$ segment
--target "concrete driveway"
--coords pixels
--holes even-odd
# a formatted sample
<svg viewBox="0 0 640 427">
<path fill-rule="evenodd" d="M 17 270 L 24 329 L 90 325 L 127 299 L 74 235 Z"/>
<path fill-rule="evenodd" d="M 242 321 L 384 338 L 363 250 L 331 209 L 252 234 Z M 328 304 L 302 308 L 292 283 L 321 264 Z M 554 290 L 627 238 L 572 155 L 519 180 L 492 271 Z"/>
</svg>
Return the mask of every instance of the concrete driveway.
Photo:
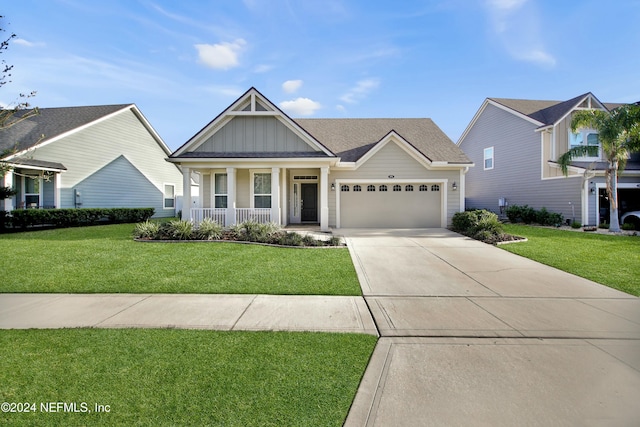
<svg viewBox="0 0 640 427">
<path fill-rule="evenodd" d="M 637 403 L 637 394 L 640 389 L 640 299 L 442 229 L 406 230 L 344 230 L 365 297 L 381 336 L 345 425 L 505 425 L 640 425 L 640 407 Z"/>
</svg>

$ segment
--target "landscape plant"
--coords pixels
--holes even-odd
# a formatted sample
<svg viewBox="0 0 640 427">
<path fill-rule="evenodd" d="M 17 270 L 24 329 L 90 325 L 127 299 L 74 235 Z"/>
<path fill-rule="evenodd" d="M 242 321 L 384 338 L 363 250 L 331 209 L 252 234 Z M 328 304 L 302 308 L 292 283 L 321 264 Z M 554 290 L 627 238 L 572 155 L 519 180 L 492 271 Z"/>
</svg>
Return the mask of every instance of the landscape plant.
<svg viewBox="0 0 640 427">
<path fill-rule="evenodd" d="M 624 105 L 609 112 L 601 110 L 585 110 L 577 111 L 572 115 L 571 128 L 573 133 L 580 128 L 591 128 L 598 131 L 598 137 L 603 156 L 607 162 L 605 172 L 606 190 L 610 208 L 610 232 L 620 232 L 620 227 L 618 215 L 618 175 L 622 172 L 631 153 L 640 151 L 640 102 L 632 105 Z M 590 156 L 594 157 L 598 155 L 598 146 L 580 145 L 572 148 L 558 158 L 558 162 L 564 175 L 568 176 L 568 169 L 573 159 L 585 156 Z"/>
<path fill-rule="evenodd" d="M 474 239 L 493 244 L 508 239 L 504 232 L 502 224 L 495 213 L 485 210 L 470 210 L 463 212 L 457 212 L 452 219 L 452 230 L 458 232 Z"/>
</svg>

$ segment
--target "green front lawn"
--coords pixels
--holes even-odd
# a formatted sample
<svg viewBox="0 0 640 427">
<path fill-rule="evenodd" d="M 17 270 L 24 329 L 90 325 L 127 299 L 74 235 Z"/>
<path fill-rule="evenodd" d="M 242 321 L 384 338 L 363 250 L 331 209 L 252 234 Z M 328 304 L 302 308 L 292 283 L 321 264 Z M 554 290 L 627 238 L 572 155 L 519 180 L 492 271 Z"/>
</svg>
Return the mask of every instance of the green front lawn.
<svg viewBox="0 0 640 427">
<path fill-rule="evenodd" d="M 505 224 L 505 233 L 526 237 L 529 242 L 515 243 L 500 246 L 500 248 L 608 286 L 636 296 L 640 296 L 640 236 L 628 236 L 606 235 L 584 232 L 577 232 L 522 225 Z"/>
<path fill-rule="evenodd" d="M 354 268 L 347 249 L 307 249 L 283 248 L 227 243 L 143 243 L 133 241 L 131 235 L 134 226 L 130 224 L 73 228 L 0 235 L 0 268 L 3 278 L 0 282 L 0 292 L 119 293 L 238 293 L 324 295 L 362 295 Z"/>
<path fill-rule="evenodd" d="M 68 329 L 64 330 L 0 330 L 0 402 L 28 403 L 31 413 L 0 412 L 0 425 L 141 425 L 312 426 L 342 426 L 377 339 L 368 335 L 344 334 L 267 332 L 224 332 L 187 330 L 101 329 Z M 64 412 L 64 402 L 68 409 L 85 410 L 92 412 Z M 43 412 L 42 404 L 59 412 Z M 96 405 L 100 405 L 105 412 L 95 413 Z"/>
</svg>

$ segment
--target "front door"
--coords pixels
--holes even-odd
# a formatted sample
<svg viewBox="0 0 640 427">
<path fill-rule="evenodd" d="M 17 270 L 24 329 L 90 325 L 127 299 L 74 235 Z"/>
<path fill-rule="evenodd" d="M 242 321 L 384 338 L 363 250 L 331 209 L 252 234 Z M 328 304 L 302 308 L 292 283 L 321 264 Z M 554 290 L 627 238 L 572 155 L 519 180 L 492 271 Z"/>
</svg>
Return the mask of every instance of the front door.
<svg viewBox="0 0 640 427">
<path fill-rule="evenodd" d="M 301 186 L 301 221 L 306 222 L 318 222 L 317 209 L 317 183 L 302 183 Z"/>
</svg>

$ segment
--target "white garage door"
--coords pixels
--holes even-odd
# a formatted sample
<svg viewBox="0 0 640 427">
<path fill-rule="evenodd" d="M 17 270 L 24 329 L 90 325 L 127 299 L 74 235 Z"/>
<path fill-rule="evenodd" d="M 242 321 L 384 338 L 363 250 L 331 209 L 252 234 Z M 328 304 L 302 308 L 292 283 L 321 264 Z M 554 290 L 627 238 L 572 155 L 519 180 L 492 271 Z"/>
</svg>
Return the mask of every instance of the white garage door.
<svg viewBox="0 0 640 427">
<path fill-rule="evenodd" d="M 344 184 L 340 186 L 340 226 L 344 228 L 420 228 L 441 227 L 441 214 L 443 185 L 439 184 L 404 183 L 400 184 L 369 184 L 364 182 L 356 184 Z"/>
</svg>

